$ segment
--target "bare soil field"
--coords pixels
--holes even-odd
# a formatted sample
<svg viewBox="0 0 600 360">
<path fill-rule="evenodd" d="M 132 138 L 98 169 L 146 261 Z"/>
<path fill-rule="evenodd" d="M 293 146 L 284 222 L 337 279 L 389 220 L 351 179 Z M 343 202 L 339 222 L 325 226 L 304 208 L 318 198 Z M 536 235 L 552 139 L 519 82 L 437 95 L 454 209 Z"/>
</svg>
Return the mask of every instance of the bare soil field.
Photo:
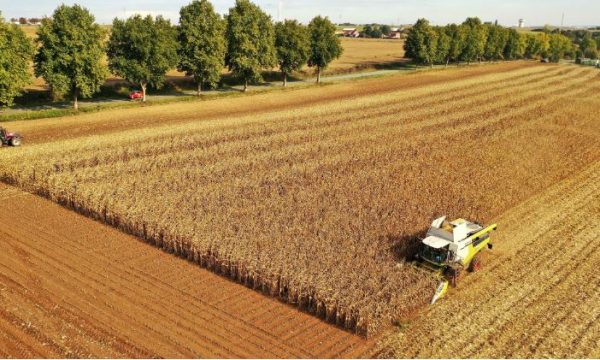
<svg viewBox="0 0 600 360">
<path fill-rule="evenodd" d="M 437 304 L 410 325 L 391 335 L 382 342 L 382 357 L 423 358 L 600 358 L 599 338 L 600 334 L 600 273 L 600 225 L 597 220 L 600 213 L 600 162 L 596 162 L 501 215 L 495 219 L 499 224 L 494 250 L 486 259 L 483 271 L 468 277 L 448 298 Z"/>
<path fill-rule="evenodd" d="M 356 92 L 346 84 L 316 89 L 327 97 L 313 102 L 313 93 L 296 91 L 230 100 L 224 109 L 202 110 L 203 102 L 151 107 L 123 113 L 109 112 L 61 120 L 48 128 L 72 127 L 77 136 L 51 139 L 41 121 L 31 135 L 35 143 L 20 149 L 6 149 L 0 153 L 1 179 L 107 223 L 223 275 L 359 333 L 369 336 L 408 316 L 428 302 L 436 280 L 402 261 L 414 250 L 415 239 L 435 215 L 448 214 L 486 222 L 599 160 L 597 111 L 600 74 L 596 69 L 567 66 L 546 66 L 517 63 L 507 72 L 504 64 L 478 71 L 475 76 L 460 77 L 461 71 L 447 72 L 445 81 L 430 81 L 435 75 L 381 79 L 356 83 Z M 264 106 L 240 107 L 243 102 L 262 99 Z"/>
<path fill-rule="evenodd" d="M 0 208 L 0 345 L 0 357 L 36 358 L 41 357 L 168 357 L 223 357 L 268 358 L 283 357 L 306 358 L 367 356 L 372 343 L 326 323 L 275 300 L 218 276 L 189 262 L 165 253 L 132 237 L 35 196 L 5 185 L 0 185 L 0 199 L 5 206 Z"/>
</svg>

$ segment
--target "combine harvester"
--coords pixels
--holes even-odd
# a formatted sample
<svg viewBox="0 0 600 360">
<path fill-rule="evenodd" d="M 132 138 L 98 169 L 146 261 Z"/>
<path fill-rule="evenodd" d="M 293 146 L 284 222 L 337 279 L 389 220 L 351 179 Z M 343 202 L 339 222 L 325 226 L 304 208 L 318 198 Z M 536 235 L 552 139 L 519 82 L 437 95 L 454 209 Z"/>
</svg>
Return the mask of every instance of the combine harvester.
<svg viewBox="0 0 600 360">
<path fill-rule="evenodd" d="M 433 221 L 427 235 L 422 241 L 420 250 L 417 256 L 417 264 L 435 273 L 441 280 L 431 302 L 431 306 L 448 292 L 449 283 L 455 286 L 460 276 L 467 270 L 474 272 L 478 271 L 481 267 L 480 253 L 486 248 L 492 249 L 489 234 L 497 228 L 496 224 L 485 227 L 479 224 L 460 219 L 449 222 L 444 216 Z"/>
</svg>

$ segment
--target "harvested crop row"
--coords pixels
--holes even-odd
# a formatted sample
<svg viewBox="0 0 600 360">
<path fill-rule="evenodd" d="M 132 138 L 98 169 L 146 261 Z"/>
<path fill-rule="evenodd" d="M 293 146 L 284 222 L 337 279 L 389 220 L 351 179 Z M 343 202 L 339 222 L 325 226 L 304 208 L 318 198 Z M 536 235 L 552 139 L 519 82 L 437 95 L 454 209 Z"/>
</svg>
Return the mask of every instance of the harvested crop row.
<svg viewBox="0 0 600 360">
<path fill-rule="evenodd" d="M 222 124 L 211 122 L 202 122 L 190 128 L 190 124 L 174 128 L 163 129 L 177 135 L 186 134 L 174 138 L 169 150 L 179 156 L 186 157 L 198 151 L 198 143 L 204 148 L 213 148 L 217 151 L 223 151 L 224 146 L 233 145 L 245 150 L 253 144 L 257 144 L 257 138 L 276 138 L 286 145 L 305 136 L 323 135 L 323 131 L 338 131 L 342 127 L 355 132 L 372 118 L 380 118 L 387 115 L 395 124 L 400 121 L 411 122 L 425 118 L 438 117 L 448 112 L 444 107 L 435 107 L 436 104 L 453 105 L 460 105 L 461 109 L 453 106 L 453 112 L 463 109 L 476 109 L 480 105 L 484 105 L 501 95 L 510 95 L 518 85 L 522 92 L 532 89 L 534 94 L 540 86 L 549 86 L 558 81 L 555 76 L 559 73 L 579 76 L 575 68 L 566 70 L 559 69 L 546 69 L 542 77 L 537 73 L 523 78 L 519 76 L 514 80 L 504 77 L 495 81 L 459 83 L 436 87 L 437 93 L 434 97 L 429 89 L 426 94 L 411 95 L 407 100 L 400 97 L 408 95 L 401 92 L 365 99 L 369 102 L 364 101 L 348 100 L 326 107 L 307 109 L 300 113 L 296 111 L 278 112 L 261 116 L 261 126 L 256 126 L 252 116 L 236 119 L 234 124 Z M 110 166 L 115 162 L 134 158 L 144 161 L 146 157 L 156 158 L 155 148 L 162 145 L 163 140 L 155 136 L 156 129 L 149 129 L 143 137 L 139 130 L 118 135 L 119 142 L 128 145 L 121 149 L 115 149 L 107 142 L 106 147 L 82 152 L 81 141 L 76 141 L 70 147 L 66 141 L 64 152 L 65 156 L 78 155 L 79 161 L 69 161 L 70 166 L 85 167 L 92 166 L 96 167 L 104 163 Z M 267 144 L 261 146 L 266 150 L 273 150 L 271 143 Z M 378 126 L 379 122 L 367 125 L 373 127 Z M 222 156 L 216 156 L 215 160 L 223 160 Z M 170 159 L 173 155 L 168 153 L 165 157 Z M 466 98 L 470 101 L 458 102 Z"/>
<path fill-rule="evenodd" d="M 600 161 L 597 162 L 494 219 L 504 225 L 497 234 L 499 240 L 492 256 L 488 257 L 485 271 L 467 279 L 450 298 L 432 309 L 411 326 L 391 335 L 382 342 L 382 357 L 443 357 L 578 358 L 596 358 L 600 353 L 597 340 L 600 333 L 600 309 L 596 301 L 600 295 L 600 278 L 596 270 L 600 260 L 600 228 L 596 222 L 589 222 L 600 212 Z M 577 100 L 574 105 L 587 105 Z M 597 98 L 593 105 L 599 106 L 600 102 Z"/>
<path fill-rule="evenodd" d="M 414 249 L 414 239 L 435 215 L 446 214 L 485 221 L 598 158 L 600 150 L 577 146 L 597 140 L 595 133 L 585 132 L 585 121 L 559 125 L 555 123 L 572 97 L 584 97 L 598 89 L 598 72 L 593 69 L 570 67 L 538 67 L 418 88 L 411 93 L 400 91 L 335 101 L 316 108 L 301 107 L 232 119 L 196 122 L 37 145 L 16 153 L 2 153 L 9 166 L 2 171 L 2 178 L 84 213 L 102 220 L 254 288 L 260 289 L 338 324 L 367 335 L 406 315 L 427 301 L 435 286 L 433 278 L 400 261 Z M 530 124 L 553 122 L 561 129 L 545 129 L 542 133 Z M 592 119 L 592 111 L 579 114 L 581 119 Z M 22 161 L 11 161 L 17 155 Z"/>
<path fill-rule="evenodd" d="M 191 120 L 224 119 L 231 119 L 248 114 L 266 113 L 286 109 L 304 107 L 313 107 L 341 99 L 359 96 L 381 94 L 401 90 L 408 92 L 430 85 L 446 83 L 476 78 L 483 79 L 490 74 L 513 73 L 520 72 L 524 74 L 530 69 L 536 68 L 535 64 L 519 62 L 452 69 L 445 71 L 434 71 L 347 82 L 335 85 L 335 91 L 330 90 L 330 86 L 291 89 L 287 91 L 277 92 L 276 96 L 269 92 L 249 96 L 218 98 L 207 101 L 189 102 L 161 105 L 159 109 L 144 106 L 127 109 L 106 110 L 101 113 L 89 113 L 76 116 L 63 118 L 59 121 L 52 119 L 39 120 L 35 122 L 25 121 L 14 122 L 13 125 L 27 135 L 27 144 L 55 141 L 56 133 L 62 133 L 63 139 L 119 132 L 128 130 L 167 124 L 173 125 L 187 123 Z"/>
</svg>

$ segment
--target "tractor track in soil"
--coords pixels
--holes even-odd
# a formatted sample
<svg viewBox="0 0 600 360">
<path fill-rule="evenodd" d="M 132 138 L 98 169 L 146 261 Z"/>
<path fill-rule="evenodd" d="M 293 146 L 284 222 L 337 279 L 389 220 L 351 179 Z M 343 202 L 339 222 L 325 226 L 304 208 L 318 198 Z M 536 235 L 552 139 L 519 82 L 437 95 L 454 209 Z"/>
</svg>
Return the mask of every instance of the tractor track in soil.
<svg viewBox="0 0 600 360">
<path fill-rule="evenodd" d="M 109 227 L 76 214 L 48 201 L 6 185 L 0 185 L 0 198 L 13 204 L 0 210 L 0 356 L 35 357 L 287 357 L 354 357 L 368 354 L 373 343 L 323 322 L 309 315 L 164 252 Z"/>
</svg>

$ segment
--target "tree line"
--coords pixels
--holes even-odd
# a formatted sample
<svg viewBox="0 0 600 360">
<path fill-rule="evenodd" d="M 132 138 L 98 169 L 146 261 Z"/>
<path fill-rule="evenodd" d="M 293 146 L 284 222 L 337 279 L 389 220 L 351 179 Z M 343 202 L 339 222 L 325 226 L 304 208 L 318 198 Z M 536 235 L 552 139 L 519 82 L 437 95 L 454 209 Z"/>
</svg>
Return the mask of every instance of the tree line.
<svg viewBox="0 0 600 360">
<path fill-rule="evenodd" d="M 596 59 L 600 58 L 600 32 L 592 32 L 588 30 L 560 30 L 556 29 L 551 32 L 555 33 L 559 32 L 568 37 L 578 48 L 576 54 L 576 58 L 583 58 Z M 544 32 L 549 32 L 546 28 Z"/>
<path fill-rule="evenodd" d="M 381 38 L 384 36 L 388 36 L 390 35 L 392 31 L 392 27 L 388 25 L 370 24 L 366 24 L 368 25 L 365 25 L 361 35 L 364 37 L 371 38 Z"/>
<path fill-rule="evenodd" d="M 21 25 L 26 25 L 30 24 L 35 25 L 41 23 L 42 19 L 38 18 L 29 18 L 21 17 L 19 18 L 12 18 L 9 20 L 13 23 L 17 23 Z"/>
<path fill-rule="evenodd" d="M 556 33 L 523 33 L 511 28 L 506 28 L 496 24 L 483 24 L 479 18 L 467 18 L 461 25 L 451 24 L 444 26 L 432 26 L 427 19 L 419 19 L 409 31 L 404 47 L 406 57 L 411 58 L 415 63 L 425 65 L 444 64 L 466 62 L 510 60 L 544 58 L 555 63 L 564 58 L 573 58 L 576 53 L 576 49 L 572 41 L 566 36 Z"/>
<path fill-rule="evenodd" d="M 158 89 L 163 87 L 168 70 L 176 68 L 195 80 L 198 96 L 204 88 L 215 88 L 220 81 L 222 69 L 226 66 L 235 78 L 240 80 L 246 92 L 249 84 L 262 81 L 262 70 L 279 67 L 285 84 L 289 75 L 306 65 L 316 68 L 318 83 L 324 69 L 344 51 L 335 33 L 336 27 L 328 18 L 317 16 L 306 26 L 295 20 L 288 20 L 274 24 L 270 16 L 249 0 L 238 0 L 225 17 L 220 16 L 208 0 L 195 0 L 180 9 L 180 24 L 175 26 L 161 16 L 147 16 L 135 15 L 126 19 L 114 19 L 110 33 L 97 24 L 93 15 L 86 9 L 78 5 L 58 7 L 50 18 L 43 18 L 34 45 L 17 26 L 6 24 L 0 16 L 0 63 L 10 71 L 0 72 L 0 105 L 12 105 L 15 96 L 19 95 L 30 80 L 29 65 L 32 56 L 35 75 L 45 80 L 55 98 L 72 97 L 74 106 L 78 108 L 78 99 L 90 97 L 99 91 L 110 72 L 140 87 L 145 102 L 148 85 Z M 108 59 L 108 65 L 104 60 L 104 54 Z"/>
</svg>

